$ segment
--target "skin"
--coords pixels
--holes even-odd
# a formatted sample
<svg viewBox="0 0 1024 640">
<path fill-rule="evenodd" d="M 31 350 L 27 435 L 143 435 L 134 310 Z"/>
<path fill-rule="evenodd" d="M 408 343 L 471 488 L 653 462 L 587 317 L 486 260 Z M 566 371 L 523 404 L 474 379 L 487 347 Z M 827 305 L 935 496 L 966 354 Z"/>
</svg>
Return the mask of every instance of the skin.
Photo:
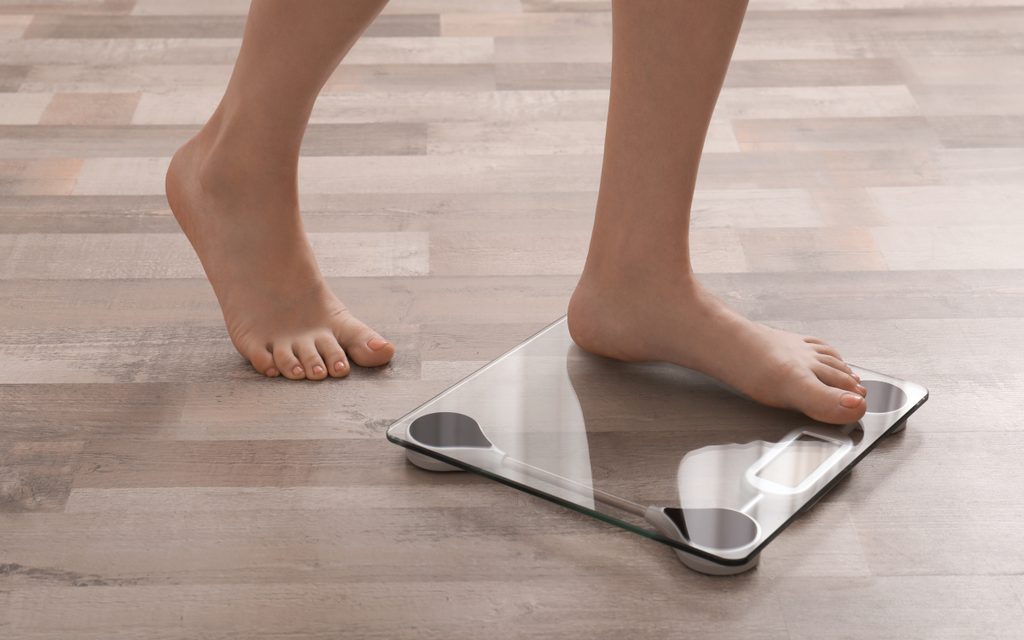
<svg viewBox="0 0 1024 640">
<path fill-rule="evenodd" d="M 394 346 L 354 317 L 329 289 L 320 272 L 305 233 L 299 210 L 297 176 L 300 145 L 317 95 L 337 65 L 387 1 L 339 2 L 332 0 L 303 0 L 300 6 L 285 0 L 255 0 L 251 6 L 240 53 L 223 99 L 206 126 L 174 155 L 166 178 L 167 195 L 173 213 L 198 254 L 219 301 L 234 346 L 261 373 L 293 379 L 343 377 L 351 371 L 350 359 L 360 366 L 372 367 L 387 363 L 394 354 Z"/>
<path fill-rule="evenodd" d="M 746 9 L 746 0 L 616 0 L 613 4 L 613 58 L 611 96 L 601 186 L 588 260 L 569 305 L 569 329 L 576 343 L 591 352 L 628 361 L 667 361 L 701 371 L 768 405 L 798 410 L 813 418 L 838 425 L 853 422 L 865 414 L 864 389 L 837 352 L 820 339 L 775 330 L 744 319 L 698 283 L 690 264 L 689 237 L 690 210 L 703 143 Z M 309 0 L 299 7 L 284 0 L 253 1 L 238 61 L 223 99 L 209 123 L 175 155 L 166 180 L 172 210 L 199 255 L 220 302 L 233 344 L 260 372 L 294 379 L 340 377 L 350 372 L 349 358 L 360 366 L 380 366 L 391 359 L 395 347 L 351 315 L 324 283 L 306 238 L 298 207 L 297 172 L 300 143 L 316 97 L 341 59 L 386 3 L 380 0 Z"/>
</svg>

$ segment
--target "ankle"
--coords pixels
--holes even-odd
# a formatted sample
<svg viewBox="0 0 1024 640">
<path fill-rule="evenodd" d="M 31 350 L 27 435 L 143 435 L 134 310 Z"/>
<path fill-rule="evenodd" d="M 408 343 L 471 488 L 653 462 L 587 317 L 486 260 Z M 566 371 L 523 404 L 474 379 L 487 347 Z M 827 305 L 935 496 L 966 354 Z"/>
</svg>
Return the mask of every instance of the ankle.
<svg viewBox="0 0 1024 640">
<path fill-rule="evenodd" d="M 261 200 L 274 194 L 273 198 L 297 196 L 298 152 L 292 157 L 272 153 L 257 141 L 258 136 L 219 131 L 213 126 L 210 130 L 206 128 L 190 141 L 193 165 L 198 186 L 202 193 L 213 199 L 237 202 L 241 200 Z"/>
<path fill-rule="evenodd" d="M 686 253 L 671 253 L 663 256 L 653 252 L 644 255 L 633 252 L 600 253 L 592 246 L 580 280 L 581 285 L 595 293 L 622 294 L 671 290 L 675 296 L 693 294 L 702 287 L 691 267 Z"/>
</svg>

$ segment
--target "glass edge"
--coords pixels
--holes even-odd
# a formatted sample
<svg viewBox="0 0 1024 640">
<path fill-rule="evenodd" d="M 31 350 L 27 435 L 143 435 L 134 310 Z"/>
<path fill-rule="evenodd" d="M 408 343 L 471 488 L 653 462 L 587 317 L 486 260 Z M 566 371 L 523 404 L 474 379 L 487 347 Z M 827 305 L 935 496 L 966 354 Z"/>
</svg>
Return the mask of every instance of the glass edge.
<svg viewBox="0 0 1024 640">
<path fill-rule="evenodd" d="M 740 566 L 750 561 L 752 557 L 758 553 L 763 545 L 759 545 L 756 550 L 744 557 L 736 559 L 720 557 L 701 549 L 680 543 L 655 532 L 633 525 L 609 515 L 604 514 L 515 481 L 446 456 L 437 452 L 421 447 L 388 434 L 387 439 L 391 442 L 451 465 L 505 485 L 612 525 L 723 566 Z"/>
</svg>

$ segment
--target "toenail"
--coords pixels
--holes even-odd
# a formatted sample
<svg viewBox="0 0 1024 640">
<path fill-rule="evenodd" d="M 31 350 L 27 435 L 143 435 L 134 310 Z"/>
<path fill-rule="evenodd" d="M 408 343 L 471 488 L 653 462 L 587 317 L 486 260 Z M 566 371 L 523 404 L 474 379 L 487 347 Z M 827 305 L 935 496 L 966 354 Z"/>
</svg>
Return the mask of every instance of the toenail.
<svg viewBox="0 0 1024 640">
<path fill-rule="evenodd" d="M 315 374 L 319 374 L 324 371 L 323 367 L 319 365 L 315 365 L 313 369 L 313 373 Z"/>
<path fill-rule="evenodd" d="M 267 370 L 266 371 L 266 375 L 269 377 L 275 377 L 278 375 L 278 371 L 273 367 L 272 367 Z"/>
<path fill-rule="evenodd" d="M 335 371 L 340 371 L 344 369 L 345 367 L 345 362 L 343 361 L 339 361 L 334 364 Z"/>
<path fill-rule="evenodd" d="M 863 397 L 852 393 L 846 393 L 841 396 L 840 403 L 843 407 L 850 408 L 854 408 L 859 406 L 863 401 Z"/>
<path fill-rule="evenodd" d="M 859 376 L 855 374 L 851 374 L 852 377 L 859 383 L 861 380 Z"/>
<path fill-rule="evenodd" d="M 371 339 L 368 343 L 369 348 L 374 351 L 378 351 L 384 347 L 389 343 L 382 338 L 377 338 Z"/>
<path fill-rule="evenodd" d="M 860 385 L 857 385 L 857 389 L 861 395 L 866 397 L 866 388 Z"/>
<path fill-rule="evenodd" d="M 293 375 L 298 375 L 302 374 L 303 370 L 300 366 L 295 366 L 293 369 Z"/>
</svg>

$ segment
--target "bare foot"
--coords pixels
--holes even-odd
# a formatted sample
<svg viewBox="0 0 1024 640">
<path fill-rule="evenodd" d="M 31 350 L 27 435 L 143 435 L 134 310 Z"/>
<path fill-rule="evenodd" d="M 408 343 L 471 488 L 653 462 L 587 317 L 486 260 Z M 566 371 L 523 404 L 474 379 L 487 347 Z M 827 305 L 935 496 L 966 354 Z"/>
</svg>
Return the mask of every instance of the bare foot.
<svg viewBox="0 0 1024 640">
<path fill-rule="evenodd" d="M 261 169 L 258 154 L 211 152 L 213 135 L 206 129 L 176 152 L 166 178 L 167 197 L 176 218 L 195 249 L 218 298 L 234 347 L 260 372 L 270 377 L 281 375 L 291 379 L 341 377 L 350 373 L 349 357 L 360 366 L 373 367 L 389 362 L 395 347 L 354 317 L 329 289 L 318 268 L 299 215 L 296 173 L 285 161 Z"/>
<path fill-rule="evenodd" d="M 798 410 L 818 421 L 844 425 L 859 419 L 866 413 L 865 390 L 837 352 L 819 339 L 771 329 L 745 319 L 704 288 L 691 274 L 674 280 L 628 279 L 621 275 L 597 276 L 598 269 L 586 270 L 569 304 L 568 327 L 577 345 L 596 354 L 627 361 L 666 361 L 693 369 L 717 379 L 769 406 Z"/>
</svg>

